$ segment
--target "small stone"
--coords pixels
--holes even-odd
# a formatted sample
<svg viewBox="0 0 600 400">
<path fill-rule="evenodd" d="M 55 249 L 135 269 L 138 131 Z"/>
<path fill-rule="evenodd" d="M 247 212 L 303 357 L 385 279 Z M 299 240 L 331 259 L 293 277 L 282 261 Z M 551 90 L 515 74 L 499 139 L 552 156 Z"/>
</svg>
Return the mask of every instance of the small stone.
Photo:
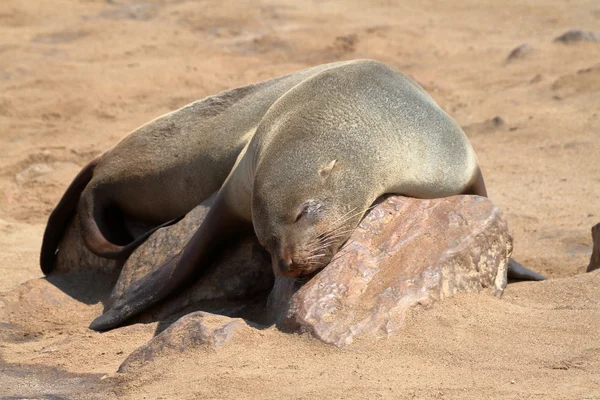
<svg viewBox="0 0 600 400">
<path fill-rule="evenodd" d="M 540 74 L 536 74 L 530 81 L 530 83 L 537 83 L 541 81 L 542 79 L 542 75 Z"/>
<path fill-rule="evenodd" d="M 577 42 L 587 41 L 600 42 L 600 35 L 596 33 L 592 32 L 587 32 L 576 29 L 572 29 L 559 36 L 554 39 L 554 42 L 561 42 L 567 44 Z"/>
<path fill-rule="evenodd" d="M 119 367 L 118 372 L 128 372 L 158 357 L 162 357 L 172 353 L 181 353 L 191 349 L 203 347 L 208 350 L 215 351 L 238 335 L 246 336 L 252 334 L 251 329 L 240 317 L 235 319 L 203 312 L 195 312 L 181 318 L 147 343 L 134 351 Z"/>
<path fill-rule="evenodd" d="M 509 54 L 506 59 L 507 64 L 517 59 L 521 59 L 524 58 L 531 53 L 532 53 L 533 49 L 529 44 L 525 43 L 513 49 Z"/>
</svg>

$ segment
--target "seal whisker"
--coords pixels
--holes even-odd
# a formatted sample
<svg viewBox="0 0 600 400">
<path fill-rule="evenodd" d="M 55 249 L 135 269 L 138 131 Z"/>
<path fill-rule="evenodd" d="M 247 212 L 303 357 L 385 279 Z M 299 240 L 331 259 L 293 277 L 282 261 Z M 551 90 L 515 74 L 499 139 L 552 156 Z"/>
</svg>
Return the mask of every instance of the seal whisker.
<svg viewBox="0 0 600 400">
<path fill-rule="evenodd" d="M 347 212 L 343 214 L 339 217 L 336 220 L 332 221 L 332 225 L 334 225 L 335 226 L 338 222 L 339 221 L 343 219 L 349 214 L 350 214 L 356 210 L 357 208 L 358 207 L 354 207 Z"/>
<path fill-rule="evenodd" d="M 344 223 L 358 215 L 363 214 L 363 215 L 372 209 L 377 205 L 374 204 L 349 216 L 347 212 L 342 218 L 338 218 L 332 225 L 334 225 L 334 228 L 316 235 L 317 238 L 323 236 L 325 236 L 338 230 L 344 227 Z M 357 209 L 355 207 L 352 211 Z"/>
<path fill-rule="evenodd" d="M 344 214 L 343 216 L 332 222 L 333 228 L 323 231 L 316 235 L 316 237 L 324 236 L 325 235 L 343 227 L 344 222 L 345 222 L 350 219 L 361 213 L 361 211 L 351 214 L 350 213 L 355 211 L 356 207 L 351 210 L 351 211 Z"/>
<path fill-rule="evenodd" d="M 349 228 L 351 229 L 347 229 L 344 231 L 333 231 L 323 235 L 321 237 L 315 238 L 310 242 L 313 242 L 321 243 L 333 238 L 338 237 L 346 233 L 354 231 L 355 228 Z M 344 227 L 339 227 L 338 230 Z"/>
<path fill-rule="evenodd" d="M 320 253 L 318 254 L 317 254 L 304 258 L 308 260 L 321 257 L 325 256 L 325 253 Z"/>
<path fill-rule="evenodd" d="M 345 231 L 339 232 L 337 234 L 329 236 L 326 239 L 319 243 L 319 247 L 321 248 L 326 247 L 341 237 L 345 235 L 354 231 L 354 229 L 350 229 Z"/>
</svg>

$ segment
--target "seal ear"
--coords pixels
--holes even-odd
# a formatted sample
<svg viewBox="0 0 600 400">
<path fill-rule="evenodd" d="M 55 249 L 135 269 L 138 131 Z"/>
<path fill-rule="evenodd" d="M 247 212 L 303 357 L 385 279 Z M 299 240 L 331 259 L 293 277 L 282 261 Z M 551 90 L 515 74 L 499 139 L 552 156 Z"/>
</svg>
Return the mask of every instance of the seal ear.
<svg viewBox="0 0 600 400">
<path fill-rule="evenodd" d="M 333 160 L 325 166 L 323 167 L 319 170 L 319 174 L 323 179 L 327 179 L 332 171 L 337 161 L 338 160 Z"/>
</svg>

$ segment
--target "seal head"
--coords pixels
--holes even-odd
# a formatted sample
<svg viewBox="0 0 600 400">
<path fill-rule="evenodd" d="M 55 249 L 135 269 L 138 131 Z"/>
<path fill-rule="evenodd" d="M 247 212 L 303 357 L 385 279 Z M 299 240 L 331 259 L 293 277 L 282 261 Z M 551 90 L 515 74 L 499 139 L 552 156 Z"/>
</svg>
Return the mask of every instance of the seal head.
<svg viewBox="0 0 600 400">
<path fill-rule="evenodd" d="M 289 277 L 293 277 L 309 274 L 326 266 L 337 252 L 357 225 L 371 201 L 368 191 L 357 193 L 350 201 L 340 202 L 332 193 L 339 193 L 349 177 L 342 163 L 334 159 L 323 165 L 316 165 L 295 169 L 293 175 L 295 191 L 289 192 L 289 185 L 284 185 L 282 181 L 292 177 L 283 176 L 277 162 L 270 165 L 262 165 L 255 184 L 253 199 L 253 221 L 261 221 L 253 225 L 260 242 L 271 254 L 274 272 Z M 286 201 L 272 201 L 278 197 Z"/>
</svg>

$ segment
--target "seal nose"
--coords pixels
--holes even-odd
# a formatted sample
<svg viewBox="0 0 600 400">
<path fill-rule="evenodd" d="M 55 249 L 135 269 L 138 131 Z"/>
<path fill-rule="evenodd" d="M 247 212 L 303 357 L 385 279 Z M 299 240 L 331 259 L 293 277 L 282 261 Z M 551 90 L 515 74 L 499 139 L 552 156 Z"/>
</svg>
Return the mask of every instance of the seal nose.
<svg viewBox="0 0 600 400">
<path fill-rule="evenodd" d="M 278 263 L 278 267 L 282 275 L 286 276 L 285 275 L 290 273 L 291 271 L 292 263 L 293 265 L 291 258 L 281 258 Z"/>
</svg>

